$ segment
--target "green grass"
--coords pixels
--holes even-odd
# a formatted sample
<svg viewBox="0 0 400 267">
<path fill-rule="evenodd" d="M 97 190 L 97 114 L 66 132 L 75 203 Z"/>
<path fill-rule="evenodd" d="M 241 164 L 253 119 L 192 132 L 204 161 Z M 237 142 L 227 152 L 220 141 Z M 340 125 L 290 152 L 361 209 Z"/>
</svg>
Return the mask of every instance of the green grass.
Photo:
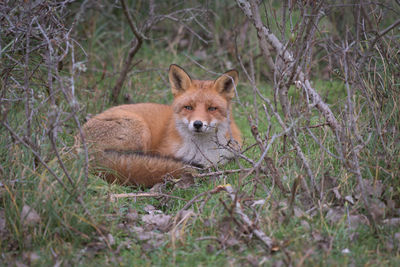
<svg viewBox="0 0 400 267">
<path fill-rule="evenodd" d="M 359 224 L 355 229 L 348 227 L 347 215 L 334 222 L 327 220 L 327 213 L 332 206 L 346 207 L 355 214 L 364 216 L 361 200 L 353 194 L 356 185 L 354 176 L 345 169 L 339 161 L 328 156 L 311 138 L 307 132 L 299 132 L 298 138 L 319 183 L 325 175 L 336 178 L 336 185 L 342 197 L 351 196 L 356 199 L 354 207 L 329 195 L 321 202 L 307 199 L 304 189 L 300 186 L 294 200 L 294 207 L 302 211 L 302 215 L 290 215 L 289 204 L 290 195 L 284 195 L 272 182 L 270 176 L 260 175 L 264 187 L 256 182 L 253 174 L 244 180 L 240 191 L 242 199 L 251 198 L 254 190 L 254 200 L 265 199 L 265 204 L 252 207 L 242 202 L 248 215 L 258 223 L 259 228 L 274 240 L 274 251 L 267 254 L 260 241 L 236 225 L 229 210 L 232 203 L 227 193 L 223 192 L 209 196 L 206 202 L 194 203 L 191 208 L 196 215 L 180 225 L 179 236 L 174 239 L 170 234 L 154 231 L 165 235 L 158 245 L 152 246 L 139 238 L 133 227 L 146 227 L 142 221 L 128 222 L 127 214 L 134 209 L 140 216 L 146 214 L 145 207 L 150 205 L 173 217 L 194 197 L 219 185 L 230 184 L 237 189 L 240 175 L 235 174 L 199 179 L 189 189 L 177 189 L 168 184 L 163 193 L 185 199 L 125 198 L 112 203 L 108 195 L 118 193 L 149 192 L 149 189 L 133 188 L 106 182 L 91 172 L 85 185 L 83 156 L 72 149 L 77 126 L 69 120 L 61 128 L 58 145 L 62 159 L 75 183 L 72 187 L 61 169 L 43 130 L 48 128 L 47 106 L 38 106 L 38 115 L 34 120 L 32 137 L 39 143 L 42 157 L 72 193 L 68 193 L 41 164 L 37 162 L 29 149 L 11 139 L 4 128 L 0 128 L 0 151 L 2 183 L 0 190 L 0 219 L 6 219 L 6 229 L 0 229 L 0 264 L 27 262 L 33 266 L 47 266 L 56 264 L 79 266 L 112 265 L 133 266 L 235 266 L 250 265 L 252 260 L 267 266 L 277 263 L 296 265 L 302 263 L 307 266 L 348 265 L 397 266 L 400 262 L 398 233 L 400 228 L 379 225 L 376 233 L 369 225 Z M 111 106 L 108 93 L 114 84 L 125 55 L 130 34 L 127 28 L 125 34 L 103 30 L 116 25 L 109 25 L 101 19 L 93 18 L 92 27 L 80 28 L 89 38 L 84 47 L 88 56 L 87 71 L 79 76 L 76 85 L 82 110 L 78 116 L 83 123 L 87 114 L 96 114 Z M 171 103 L 172 97 L 168 86 L 167 71 L 171 63 L 182 65 L 194 78 L 216 78 L 194 64 L 188 57 L 194 51 L 183 51 L 175 55 L 157 42 L 147 41 L 136 56 L 141 62 L 129 75 L 121 94 L 130 94 L 133 102 Z M 259 130 L 263 135 L 270 126 L 272 135 L 282 130 L 275 118 L 269 126 L 260 99 L 254 108 L 251 86 L 241 74 L 238 92 L 241 105 L 235 100 L 234 117 L 243 134 L 246 148 L 254 143 L 247 116 L 257 108 L 259 112 Z M 289 142 L 285 146 L 283 136 L 274 143 L 268 155 L 273 159 L 281 175 L 284 187 L 289 191 L 296 179 L 308 179 Z M 381 149 L 378 137 L 372 136 L 373 140 L 361 156 L 364 176 L 373 181 L 378 179 L 394 187 L 387 193 L 399 197 L 400 191 L 392 166 L 376 170 L 375 166 L 384 166 L 386 159 L 373 159 L 368 152 Z M 346 96 L 344 84 L 338 79 L 327 80 L 315 79 L 313 85 L 334 111 L 342 110 Z M 10 125 L 22 133 L 25 115 L 23 104 L 16 104 L 7 116 Z M 323 127 L 311 129 L 315 135 L 325 140 L 324 146 L 336 154 L 336 140 L 330 131 Z M 40 221 L 32 226 L 22 225 L 21 212 L 24 205 L 29 205 L 40 215 Z M 208 58 L 199 62 L 216 73 L 224 71 L 220 62 L 230 57 L 224 53 L 222 58 Z M 261 78 L 260 69 L 256 69 L 258 85 L 267 98 L 273 99 L 272 88 Z M 203 237 L 220 237 L 223 233 L 237 242 L 231 246 Z M 291 87 L 289 96 L 294 106 L 305 97 L 300 92 Z M 309 116 L 311 126 L 323 123 L 323 119 L 315 110 Z M 244 153 L 247 157 L 257 160 L 261 152 L 256 146 Z M 395 156 L 399 148 L 394 137 L 388 141 L 388 147 Z M 62 96 L 57 95 L 57 104 L 64 110 L 69 111 L 69 105 Z M 368 114 L 362 114 L 364 124 L 359 127 L 365 130 L 371 122 Z M 226 27 L 226 17 L 216 20 L 217 29 Z M 399 115 L 394 113 L 387 122 L 396 125 Z M 213 44 L 206 48 L 211 55 L 219 49 Z M 221 169 L 235 169 L 240 166 L 232 162 Z M 388 105 L 382 112 L 391 112 L 396 107 Z M 35 92 L 45 94 L 44 88 L 37 86 Z M 245 168 L 251 166 L 244 161 L 240 161 Z M 298 125 L 305 125 L 305 120 L 301 120 Z M 38 259 L 30 258 L 33 252 Z"/>
<path fill-rule="evenodd" d="M 272 254 L 267 254 L 258 240 L 246 237 L 240 239 L 237 245 L 225 248 L 214 240 L 197 240 L 206 236 L 219 236 L 221 229 L 221 221 L 230 215 L 221 204 L 221 200 L 229 204 L 229 198 L 225 193 L 213 194 L 200 212 L 200 204 L 194 204 L 193 209 L 197 216 L 187 222 L 180 236 L 174 243 L 166 233 L 162 244 L 154 248 L 146 248 L 146 243 L 137 239 L 135 233 L 130 233 L 121 229 L 120 224 L 127 220 L 125 215 L 130 208 L 136 210 L 141 214 L 145 214 L 144 207 L 150 204 L 161 210 L 166 214 L 174 216 L 191 198 L 218 185 L 228 183 L 236 186 L 239 177 L 235 175 L 199 180 L 190 189 L 167 189 L 167 193 L 183 198 L 186 201 L 173 199 L 166 202 L 151 198 L 123 199 L 111 204 L 107 197 L 109 193 L 137 192 L 142 190 L 107 183 L 91 173 L 85 190 L 72 195 L 66 193 L 48 172 L 41 165 L 34 171 L 30 163 L 33 159 L 29 151 L 20 145 L 12 145 L 12 151 L 1 149 L 3 160 L 3 168 L 7 170 L 10 177 L 23 177 L 23 181 L 7 185 L 7 190 L 2 189 L 1 204 L 7 216 L 7 225 L 10 230 L 9 236 L 0 243 L 2 250 L 2 261 L 15 260 L 23 261 L 26 256 L 23 252 L 35 252 L 39 257 L 32 265 L 41 266 L 60 261 L 64 264 L 81 265 L 168 265 L 189 266 L 194 264 L 199 265 L 215 266 L 248 264 L 251 257 L 261 260 L 264 256 L 266 266 L 278 261 L 295 263 L 302 258 L 307 265 L 371 265 L 383 263 L 394 265 L 399 261 L 398 255 L 385 250 L 388 235 L 397 231 L 390 228 L 382 228 L 378 234 L 374 234 L 369 226 L 362 225 L 355 230 L 350 230 L 346 227 L 345 218 L 336 224 L 328 223 L 324 217 L 325 211 L 312 217 L 292 217 L 284 223 L 282 213 L 287 213 L 287 207 L 276 204 L 288 199 L 275 188 L 265 204 L 256 208 L 261 229 L 276 241 L 277 251 Z M 136 88 L 124 88 L 125 92 L 135 94 L 135 102 L 150 101 L 165 103 L 172 99 L 168 92 L 168 101 L 159 95 L 166 94 L 157 72 L 136 74 L 132 79 Z M 182 63 L 186 58 L 180 59 L 151 54 L 152 49 L 146 46 L 138 56 L 164 69 L 172 62 Z M 22 227 L 19 215 L 24 204 L 29 204 L 40 214 L 41 220 L 39 224 L 30 228 Z M 235 105 L 235 118 L 243 133 L 247 146 L 253 142 L 246 117 L 246 107 Z M 72 175 L 82 184 L 82 162 L 69 152 L 62 155 Z M 280 171 L 287 176 L 284 185 L 289 189 L 294 179 L 302 170 L 297 165 L 283 164 Z M 318 169 L 319 159 L 321 155 L 318 145 L 314 144 L 307 148 L 313 169 Z M 101 226 L 114 237 L 115 243 L 107 247 L 95 229 Z M 251 102 L 251 97 L 245 92 L 251 89 L 246 83 L 242 83 L 239 92 L 242 103 Z M 344 171 L 334 159 L 323 163 L 331 166 L 331 175 L 341 175 Z M 67 184 L 66 178 L 61 171 L 55 158 L 49 158 L 49 164 Z M 270 156 L 278 161 L 282 146 L 281 140 L 273 146 Z M 74 198 L 82 193 L 85 205 L 92 215 L 90 220 L 82 207 Z M 329 89 L 340 95 L 339 87 L 319 80 L 318 85 Z M 74 144 L 69 131 L 60 136 L 69 145 Z M 266 198 L 266 193 L 260 186 L 256 192 L 256 199 Z M 240 190 L 249 195 L 254 183 L 249 183 Z M 100 112 L 88 101 L 87 108 L 88 112 Z M 254 158 L 259 153 L 257 149 L 252 149 L 246 154 Z M 234 223 L 230 222 L 231 232 L 238 234 L 238 229 Z M 261 128 L 265 129 L 266 118 L 262 116 L 260 122 Z M 19 117 L 23 110 L 14 110 L 12 116 Z M 279 125 L 275 121 L 272 127 L 273 131 L 279 131 Z M 8 147 L 4 135 L 2 135 L 3 148 Z M 343 254 L 342 249 L 350 249 L 350 255 Z M 303 227 L 301 221 L 307 221 L 309 229 Z M 301 201 L 295 200 L 295 206 L 302 207 Z M 304 135 L 299 139 L 309 142 L 308 137 Z M 232 162 L 227 168 L 237 168 Z M 271 189 L 270 180 L 264 183 Z M 321 122 L 318 116 L 313 123 Z M 348 186 L 346 181 L 342 180 L 343 186 Z M 140 219 L 137 225 L 141 225 Z"/>
</svg>

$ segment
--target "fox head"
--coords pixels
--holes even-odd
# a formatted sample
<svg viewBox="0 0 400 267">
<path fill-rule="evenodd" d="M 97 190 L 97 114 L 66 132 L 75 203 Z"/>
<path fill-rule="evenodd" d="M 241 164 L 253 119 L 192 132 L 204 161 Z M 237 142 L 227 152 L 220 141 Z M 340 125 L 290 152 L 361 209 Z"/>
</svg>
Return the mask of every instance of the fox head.
<svg viewBox="0 0 400 267">
<path fill-rule="evenodd" d="M 169 80 L 171 85 L 171 89 L 174 96 L 173 108 L 176 122 L 178 128 L 187 133 L 201 135 L 218 132 L 217 131 L 223 129 L 228 129 L 229 125 L 229 121 L 228 116 L 231 110 L 231 101 L 235 94 L 235 89 L 238 82 L 238 72 L 234 70 L 227 71 L 214 81 L 204 80 L 194 80 L 178 65 L 172 64 L 169 69 Z"/>
</svg>

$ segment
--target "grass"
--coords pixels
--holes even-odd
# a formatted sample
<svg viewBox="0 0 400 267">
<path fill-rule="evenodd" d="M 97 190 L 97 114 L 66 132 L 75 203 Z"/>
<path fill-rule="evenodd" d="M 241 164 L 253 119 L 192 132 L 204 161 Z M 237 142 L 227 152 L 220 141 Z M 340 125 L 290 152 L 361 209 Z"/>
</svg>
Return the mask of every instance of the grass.
<svg viewBox="0 0 400 267">
<path fill-rule="evenodd" d="M 155 265 L 170 265 L 189 266 L 194 262 L 198 265 L 236 265 L 249 264 L 252 258 L 260 260 L 265 257 L 265 264 L 269 265 L 273 262 L 297 262 L 300 258 L 308 265 L 345 264 L 365 265 L 386 264 L 395 265 L 399 260 L 398 256 L 385 249 L 386 236 L 395 230 L 382 228 L 380 233 L 374 234 L 370 228 L 363 225 L 355 230 L 348 230 L 345 217 L 335 225 L 327 221 L 322 210 L 316 216 L 294 217 L 284 223 L 280 213 L 287 211 L 286 198 L 274 188 L 272 194 L 265 204 L 256 209 L 262 229 L 278 242 L 277 251 L 270 255 L 265 253 L 259 241 L 247 237 L 231 247 L 222 247 L 214 240 L 197 240 L 206 236 L 218 236 L 222 228 L 221 224 L 229 215 L 219 201 L 229 201 L 224 193 L 211 196 L 201 212 L 182 229 L 182 235 L 174 242 L 167 236 L 160 246 L 146 248 L 146 243 L 136 239 L 135 234 L 124 231 L 118 226 L 126 220 L 126 214 L 129 209 L 133 209 L 144 215 L 144 207 L 150 204 L 160 209 L 166 214 L 173 215 L 185 205 L 186 201 L 172 199 L 166 202 L 155 199 L 123 199 L 111 204 L 106 196 L 111 193 L 132 192 L 143 191 L 113 184 L 108 184 L 91 173 L 84 195 L 85 205 L 93 216 L 94 222 L 89 219 L 82 208 L 71 195 L 62 190 L 45 169 L 39 167 L 34 171 L 28 163 L 33 160 L 29 152 L 20 145 L 13 145 L 12 152 L 6 150 L 6 140 L 3 135 L 2 142 L 3 168 L 9 170 L 9 177 L 23 177 L 23 182 L 18 182 L 2 191 L 2 206 L 7 216 L 7 225 L 11 228 L 9 239 L 0 243 L 3 250 L 2 259 L 5 263 L 8 259 L 21 260 L 27 257 L 22 251 L 36 253 L 40 259 L 32 261 L 33 265 L 40 266 L 59 261 L 64 264 L 81 265 Z M 189 200 L 198 194 L 211 189 L 220 184 L 230 183 L 237 186 L 237 175 L 230 175 L 196 182 L 190 189 L 169 190 L 170 194 Z M 155 79 L 159 74 L 145 73 L 132 78 L 146 91 L 141 98 L 141 93 L 135 94 L 135 101 L 151 101 L 163 95 L 162 81 Z M 41 220 L 39 224 L 28 229 L 21 225 L 19 215 L 23 205 L 28 203 L 40 214 Z M 139 56 L 152 64 L 166 67 L 171 62 L 181 62 L 185 59 L 176 60 L 149 53 L 149 48 L 145 47 Z M 235 117 L 248 145 L 251 139 L 251 135 L 243 107 L 236 105 Z M 69 169 L 75 178 L 82 180 L 82 162 L 71 156 L 69 150 L 63 156 Z M 293 180 L 301 171 L 298 167 L 285 164 L 282 171 L 288 175 L 284 183 L 288 189 L 291 185 Z M 101 238 L 94 230 L 100 225 L 104 226 L 116 242 L 109 247 L 100 242 Z M 317 165 L 320 152 L 317 145 L 309 147 L 312 165 Z M 242 83 L 239 91 L 242 103 L 247 101 L 244 90 L 249 90 L 248 85 Z M 49 164 L 65 180 L 55 160 L 50 158 Z M 70 146 L 73 142 L 69 133 L 65 133 L 60 137 Z M 340 168 L 334 160 L 331 164 L 333 174 L 340 174 Z M 281 146 L 276 145 L 270 155 L 279 158 Z M 88 102 L 88 112 L 98 112 L 97 108 Z M 258 190 L 256 196 L 261 199 L 266 197 L 264 190 Z M 242 188 L 242 192 L 248 194 L 252 189 L 252 184 Z M 130 89 L 125 88 L 125 92 L 133 94 L 137 87 Z M 232 231 L 236 232 L 234 223 L 228 222 Z M 195 212 L 199 211 L 199 204 L 193 206 Z M 346 248 L 351 252 L 347 255 L 342 252 Z M 154 94 L 148 93 L 154 85 Z M 21 111 L 15 110 L 16 118 Z M 168 102 L 162 97 L 160 102 Z M 248 153 L 254 156 L 255 150 Z M 234 163 L 228 167 L 236 167 Z M 276 202 L 283 205 L 277 207 Z"/>
<path fill-rule="evenodd" d="M 293 218 L 287 223 L 281 224 L 282 218 L 276 214 L 280 208 L 273 207 L 272 200 L 257 210 L 263 230 L 280 243 L 278 252 L 270 255 L 266 254 L 258 241 L 249 240 L 242 244 L 227 248 L 220 247 L 214 240 L 196 241 L 203 236 L 218 236 L 221 227 L 219 223 L 228 214 L 219 202 L 219 198 L 227 199 L 223 194 L 213 196 L 194 220 L 189 221 L 182 235 L 175 244 L 168 238 L 158 247 L 147 250 L 143 248 L 144 243 L 135 239 L 135 234 L 127 234 L 116 226 L 124 220 L 125 213 L 130 208 L 144 214 L 143 208 L 149 204 L 159 208 L 166 214 L 174 215 L 187 202 L 178 200 L 170 200 L 166 204 L 154 199 L 126 199 L 110 204 L 107 198 L 108 193 L 127 192 L 136 192 L 137 190 L 115 185 L 109 185 L 96 176 L 91 174 L 84 197 L 86 206 L 94 216 L 95 222 L 89 221 L 79 204 L 57 184 L 47 171 L 42 168 L 33 171 L 28 165 L 32 159 L 28 151 L 20 146 L 15 146 L 12 155 L 20 155 L 13 159 L 3 156 L 12 167 L 2 166 L 10 171 L 9 175 L 13 177 L 24 177 L 24 182 L 15 184 L 12 189 L 2 192 L 2 202 L 12 234 L 9 238 L 14 242 L 15 253 L 2 253 L 3 260 L 7 261 L 9 257 L 19 259 L 25 257 L 17 251 L 31 251 L 39 255 L 39 260 L 32 262 L 35 266 L 42 266 L 58 260 L 65 264 L 82 265 L 113 264 L 126 265 L 171 265 L 188 266 L 196 262 L 196 265 L 207 265 L 248 264 L 251 257 L 259 259 L 266 257 L 266 263 L 281 261 L 286 262 L 290 260 L 295 262 L 305 256 L 305 252 L 313 253 L 303 260 L 309 265 L 342 264 L 364 265 L 369 264 L 396 264 L 398 257 L 386 257 L 392 254 L 381 250 L 385 245 L 384 234 L 390 230 L 382 229 L 382 233 L 375 237 L 370 228 L 364 227 L 355 231 L 347 231 L 344 220 L 337 225 L 330 225 L 323 217 L 306 220 L 310 226 L 310 230 L 301 226 L 302 218 Z M 198 181 L 191 189 L 171 190 L 172 194 L 188 200 L 200 193 L 213 188 L 217 185 L 226 183 L 237 184 L 237 175 L 206 181 Z M 25 228 L 19 223 L 21 207 L 28 202 L 40 215 L 42 221 L 32 229 Z M 101 237 L 95 234 L 96 223 L 104 225 L 116 241 L 109 249 L 92 241 Z M 251 140 L 248 123 L 239 106 L 236 118 L 246 140 Z M 82 163 L 75 159 L 68 159 L 67 164 L 75 177 L 81 177 Z M 302 173 L 296 166 L 287 166 L 284 171 L 290 175 L 284 183 L 288 188 L 296 173 Z M 154 77 L 141 75 L 140 80 L 148 88 Z M 280 193 L 274 191 L 274 201 L 286 201 Z M 48 162 L 62 176 L 55 160 Z M 319 154 L 317 146 L 311 146 L 309 150 L 315 150 L 315 160 Z M 3 241 L 1 245 L 3 252 L 11 244 Z M 261 189 L 256 196 L 260 198 L 265 197 L 265 193 Z M 250 192 L 253 186 L 243 187 L 243 192 Z M 277 145 L 273 152 L 277 158 L 280 149 Z M 355 241 L 350 240 L 350 235 L 360 235 Z M 349 256 L 342 253 L 346 247 L 350 252 Z M 71 138 L 63 137 L 71 146 Z M 144 97 L 143 101 L 147 101 L 149 97 Z M 18 170 L 17 166 L 26 166 Z M 206 227 L 204 221 L 210 221 Z M 55 257 L 48 251 L 54 251 Z M 236 225 L 230 224 L 233 230 Z M 197 212 L 197 204 L 193 208 Z M 316 239 L 315 235 L 323 236 Z M 6 154 L 3 148 L 2 155 Z"/>
<path fill-rule="evenodd" d="M 194 203 L 192 207 L 194 215 L 179 226 L 179 237 L 156 229 L 150 232 L 163 235 L 162 240 L 142 240 L 135 227 L 147 228 L 141 220 L 129 221 L 128 214 L 134 210 L 142 217 L 150 204 L 163 213 L 175 217 L 188 201 L 197 195 L 212 189 L 219 185 L 231 184 L 238 188 L 239 175 L 235 174 L 196 180 L 194 185 L 186 189 L 178 189 L 167 186 L 163 192 L 184 199 L 126 198 L 112 203 L 108 196 L 113 193 L 149 192 L 149 189 L 133 188 L 107 183 L 91 172 L 85 185 L 82 155 L 78 155 L 72 151 L 76 126 L 69 120 L 60 131 L 58 145 L 61 156 L 75 182 L 76 187 L 69 185 L 66 176 L 62 171 L 43 131 L 48 127 L 47 107 L 39 106 L 32 136 L 41 144 L 42 157 L 68 187 L 69 194 L 43 166 L 37 163 L 31 152 L 20 143 L 12 142 L 3 128 L 0 134 L 0 154 L 3 180 L 0 189 L 0 219 L 5 219 L 6 227 L 0 229 L 0 264 L 14 264 L 25 262 L 33 266 L 64 265 L 93 266 L 97 265 L 190 266 L 194 264 L 200 266 L 251 265 L 256 262 L 268 266 L 276 264 L 319 266 L 332 265 L 348 265 L 397 266 L 400 262 L 398 228 L 380 225 L 375 233 L 369 225 L 361 223 L 349 226 L 350 215 L 362 215 L 362 206 L 358 197 L 354 195 L 355 179 L 337 160 L 328 157 L 307 133 L 299 133 L 299 141 L 306 154 L 319 183 L 329 175 L 337 180 L 337 186 L 342 196 L 352 196 L 355 200 L 354 206 L 327 194 L 326 202 L 310 203 L 301 187 L 294 200 L 295 214 L 290 216 L 289 196 L 281 193 L 268 177 L 262 176 L 265 187 L 259 186 L 255 189 L 256 182 L 250 176 L 239 190 L 244 198 L 251 197 L 254 189 L 254 200 L 266 200 L 263 204 L 251 207 L 243 201 L 249 216 L 258 222 L 259 228 L 274 240 L 273 253 L 266 253 L 260 241 L 235 224 L 230 213 L 222 203 L 229 208 L 231 204 L 228 194 L 222 192 L 208 197 L 206 202 Z M 80 117 L 81 121 L 89 114 L 96 114 L 109 107 L 108 94 L 116 79 L 116 70 L 120 69 L 126 51 L 127 35 L 102 31 L 109 26 L 102 19 L 93 19 L 92 28 L 80 29 L 91 37 L 84 48 L 88 54 L 87 71 L 76 81 L 80 100 L 83 107 Z M 190 50 L 175 55 L 155 42 L 145 42 L 136 58 L 144 60 L 130 74 L 122 93 L 131 95 L 133 102 L 147 102 L 170 103 L 172 99 L 167 82 L 167 69 L 172 62 L 181 65 L 195 77 L 215 77 L 199 68 L 189 60 Z M 304 175 L 303 167 L 295 159 L 295 153 L 290 146 L 284 147 L 283 138 L 274 143 L 269 155 L 279 167 L 285 189 L 291 189 L 295 180 Z M 251 88 L 242 75 L 238 92 L 241 105 L 236 102 L 234 112 L 235 119 L 245 138 L 245 147 L 252 144 L 253 140 L 247 115 L 254 111 Z M 314 85 L 326 101 L 336 111 L 341 110 L 346 95 L 343 83 L 339 79 L 328 80 L 314 79 Z M 23 105 L 15 105 L 8 115 L 10 125 L 22 131 L 25 117 Z M 24 205 L 29 205 L 39 214 L 40 221 L 31 225 L 25 225 L 20 215 Z M 312 129 L 314 134 L 325 139 L 325 146 L 335 153 L 335 138 L 323 128 Z M 270 125 L 272 134 L 282 130 L 274 118 L 269 126 L 265 115 L 260 115 L 260 132 L 264 133 Z M 397 179 L 382 171 L 376 174 L 373 167 L 364 169 L 364 175 L 371 179 Z M 330 220 L 328 214 L 332 206 L 340 206 L 346 214 L 337 220 Z M 259 88 L 272 100 L 272 90 L 268 84 L 263 82 L 258 69 Z M 199 63 L 214 71 L 219 59 L 209 57 Z M 310 117 L 310 124 L 315 125 L 323 122 L 319 114 L 313 111 Z M 303 96 L 292 88 L 289 95 L 293 103 L 301 100 Z M 256 160 L 260 153 L 256 147 L 245 152 L 247 156 Z M 61 96 L 57 100 L 62 110 L 68 110 L 68 103 Z M 225 169 L 238 169 L 237 163 L 229 163 Z M 393 140 L 391 148 L 394 154 L 399 151 Z M 395 126 L 399 116 L 394 114 L 391 118 Z M 395 196 L 400 194 L 398 186 L 392 189 Z M 45 93 L 43 88 L 37 87 L 37 93 Z M 374 141 L 371 150 L 380 148 Z M 223 27 L 225 21 L 218 21 L 218 27 Z M 369 155 L 365 155 L 365 166 L 370 159 Z M 211 46 L 209 52 L 213 53 L 218 49 Z M 262 113 L 261 103 L 257 103 L 258 110 Z M 245 162 L 241 162 L 246 167 L 250 167 Z"/>
</svg>

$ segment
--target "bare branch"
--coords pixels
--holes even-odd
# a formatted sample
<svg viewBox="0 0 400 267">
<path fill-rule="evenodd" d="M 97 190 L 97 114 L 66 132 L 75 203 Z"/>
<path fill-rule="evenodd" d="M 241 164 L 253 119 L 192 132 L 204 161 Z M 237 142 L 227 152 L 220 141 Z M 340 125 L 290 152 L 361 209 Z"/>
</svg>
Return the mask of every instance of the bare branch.
<svg viewBox="0 0 400 267">
<path fill-rule="evenodd" d="M 292 67 L 295 63 L 293 56 L 270 30 L 257 18 L 261 18 L 256 13 L 258 10 L 256 1 L 252 0 L 236 0 L 239 6 L 245 14 L 253 23 L 257 31 L 260 41 L 260 46 L 265 45 L 261 43 L 267 42 L 276 52 L 281 58 L 285 64 L 287 64 Z M 333 113 L 328 106 L 312 86 L 302 70 L 299 67 L 294 70 L 296 74 L 295 79 L 299 82 L 305 87 L 308 92 L 311 102 L 315 104 L 317 108 L 326 119 L 333 132 L 343 133 L 342 127 L 336 119 Z"/>
<path fill-rule="evenodd" d="M 235 213 L 239 216 L 241 220 L 252 232 L 265 246 L 268 252 L 272 247 L 273 242 L 271 238 L 266 235 L 263 231 L 259 230 L 257 226 L 253 223 L 243 210 L 242 206 L 239 201 L 238 201 L 235 193 L 231 185 L 225 185 L 224 189 L 229 195 L 234 203 L 234 209 Z"/>
<path fill-rule="evenodd" d="M 131 40 L 131 47 L 125 60 L 123 68 L 117 81 L 115 85 L 112 90 L 112 99 L 113 103 L 117 103 L 122 87 L 127 75 L 131 68 L 132 62 L 134 57 L 139 50 L 142 45 L 143 41 L 143 36 L 137 29 L 135 25 L 131 16 L 125 0 L 121 0 L 122 8 L 129 25 L 137 40 Z"/>
<path fill-rule="evenodd" d="M 110 194 L 110 201 L 113 202 L 121 198 L 132 198 L 151 197 L 155 197 L 153 198 L 162 197 L 172 198 L 176 199 L 183 200 L 185 201 L 185 199 L 179 197 L 166 194 L 162 193 L 148 193 L 144 192 L 142 193 L 130 193 L 114 194 Z"/>
</svg>

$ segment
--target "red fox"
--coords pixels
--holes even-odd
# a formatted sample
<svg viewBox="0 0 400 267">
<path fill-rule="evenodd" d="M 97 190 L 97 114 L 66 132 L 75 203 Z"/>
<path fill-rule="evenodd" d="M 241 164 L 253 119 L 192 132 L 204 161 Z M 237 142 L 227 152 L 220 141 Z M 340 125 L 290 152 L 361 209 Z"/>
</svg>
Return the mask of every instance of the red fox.
<svg viewBox="0 0 400 267">
<path fill-rule="evenodd" d="M 174 176 L 182 174 L 186 165 L 202 166 L 204 167 L 225 162 L 233 157 L 235 152 L 242 144 L 241 134 L 232 116 L 231 101 L 235 94 L 235 88 L 238 82 L 238 72 L 234 70 L 228 71 L 214 81 L 193 80 L 179 65 L 172 64 L 169 69 L 169 79 L 174 100 L 171 106 L 152 103 L 133 104 L 117 106 L 109 109 L 88 120 L 83 127 L 84 134 L 91 147 L 95 160 L 95 168 L 106 170 L 106 179 L 111 182 L 116 180 L 123 184 L 140 185 L 148 187 L 163 181 L 166 174 Z"/>
</svg>

